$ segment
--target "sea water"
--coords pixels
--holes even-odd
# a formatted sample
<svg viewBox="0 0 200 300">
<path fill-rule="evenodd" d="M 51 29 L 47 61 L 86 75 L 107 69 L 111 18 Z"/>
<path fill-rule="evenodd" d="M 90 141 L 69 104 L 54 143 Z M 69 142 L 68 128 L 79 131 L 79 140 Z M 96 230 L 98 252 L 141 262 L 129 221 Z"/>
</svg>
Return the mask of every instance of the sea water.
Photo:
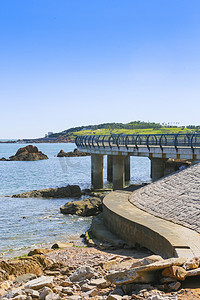
<svg viewBox="0 0 200 300">
<path fill-rule="evenodd" d="M 61 143 L 57 144 L 49 143 L 36 144 L 37 148 L 48 156 L 49 160 L 33 161 L 0 161 L 0 257 L 11 257 L 24 254 L 31 248 L 51 245 L 57 241 L 67 242 L 79 240 L 79 236 L 87 230 L 91 222 L 91 217 L 82 217 L 60 214 L 60 207 L 69 201 L 74 200 L 70 198 L 66 199 L 60 199 L 12 198 L 11 195 L 37 189 L 52 188 L 65 186 L 68 184 L 78 184 L 82 189 L 91 187 L 90 171 L 91 165 L 89 156 L 84 157 L 60 158 L 56 157 L 61 148 L 66 152 L 71 151 L 75 148 L 75 144 L 71 143 Z M 136 157 L 131 157 L 131 178 L 130 183 L 150 182 L 150 163 L 148 158 Z M 0 145 L 0 157 L 10 158 L 9 156 L 14 155 L 18 149 L 27 145 L 18 143 L 8 144 L 4 143 Z M 104 159 L 104 173 L 106 176 L 106 159 Z M 105 175 L 104 182 L 105 186 L 109 186 Z"/>
</svg>

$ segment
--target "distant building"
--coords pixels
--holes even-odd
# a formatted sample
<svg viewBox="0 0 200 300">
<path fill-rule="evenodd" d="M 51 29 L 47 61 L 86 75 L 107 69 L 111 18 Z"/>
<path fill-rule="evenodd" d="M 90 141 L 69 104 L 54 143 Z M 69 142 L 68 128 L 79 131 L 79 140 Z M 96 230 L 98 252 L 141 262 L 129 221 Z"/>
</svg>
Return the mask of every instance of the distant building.
<svg viewBox="0 0 200 300">
<path fill-rule="evenodd" d="M 47 132 L 49 133 L 45 134 L 45 138 L 49 138 L 53 133 L 54 132 Z"/>
</svg>

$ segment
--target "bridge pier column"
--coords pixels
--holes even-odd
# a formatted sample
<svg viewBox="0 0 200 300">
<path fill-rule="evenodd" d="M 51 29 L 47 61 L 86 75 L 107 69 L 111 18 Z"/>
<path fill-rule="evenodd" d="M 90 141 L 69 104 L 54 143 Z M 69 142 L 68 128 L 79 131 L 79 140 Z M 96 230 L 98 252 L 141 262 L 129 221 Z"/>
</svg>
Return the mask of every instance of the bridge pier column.
<svg viewBox="0 0 200 300">
<path fill-rule="evenodd" d="M 125 176 L 125 181 L 130 181 L 130 156 L 125 156 L 124 161 Z"/>
<path fill-rule="evenodd" d="M 165 163 L 167 159 L 157 158 L 151 158 L 151 177 L 153 181 L 157 180 L 164 176 L 165 167 Z"/>
<path fill-rule="evenodd" d="M 124 156 L 120 156 L 117 155 L 113 156 L 113 190 L 119 189 L 123 189 L 125 185 L 125 180 L 124 163 Z"/>
<path fill-rule="evenodd" d="M 113 180 L 113 156 L 111 155 L 107 155 L 107 180 L 110 182 L 114 181 Z"/>
<path fill-rule="evenodd" d="M 99 189 L 103 188 L 103 155 L 97 154 L 92 154 L 91 157 L 91 182 L 94 188 L 95 189 Z"/>
</svg>

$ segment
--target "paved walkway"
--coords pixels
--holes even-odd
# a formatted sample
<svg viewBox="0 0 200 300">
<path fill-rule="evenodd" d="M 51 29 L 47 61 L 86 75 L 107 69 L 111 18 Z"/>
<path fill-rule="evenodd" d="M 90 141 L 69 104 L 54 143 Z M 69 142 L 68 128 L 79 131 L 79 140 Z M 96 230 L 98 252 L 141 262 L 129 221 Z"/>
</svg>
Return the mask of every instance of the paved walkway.
<svg viewBox="0 0 200 300">
<path fill-rule="evenodd" d="M 196 231 L 196 232 L 200 233 L 200 162 L 182 171 L 175 173 L 157 181 L 142 188 L 133 192 L 130 198 L 130 202 L 139 208 L 153 215 L 173 222 L 179 224 Z"/>
<path fill-rule="evenodd" d="M 107 195 L 104 199 L 104 220 L 109 229 L 131 245 L 137 243 L 151 250 L 155 253 L 165 256 L 171 256 L 191 258 L 191 257 L 200 256 L 200 235 L 195 231 L 154 216 L 136 207 L 129 200 L 138 192 L 136 191 L 133 193 L 125 191 L 116 191 Z"/>
</svg>

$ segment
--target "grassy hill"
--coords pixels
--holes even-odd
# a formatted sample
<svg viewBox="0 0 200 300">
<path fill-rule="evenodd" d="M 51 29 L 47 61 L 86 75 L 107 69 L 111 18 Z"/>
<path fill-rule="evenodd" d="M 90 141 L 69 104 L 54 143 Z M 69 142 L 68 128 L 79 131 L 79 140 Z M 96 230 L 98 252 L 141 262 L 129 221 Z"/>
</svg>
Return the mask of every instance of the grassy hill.
<svg viewBox="0 0 200 300">
<path fill-rule="evenodd" d="M 107 123 L 96 125 L 91 125 L 72 128 L 66 130 L 61 132 L 52 134 L 50 138 L 54 138 L 58 142 L 67 142 L 74 141 L 75 137 L 79 135 L 98 135 L 123 134 L 147 134 L 182 133 L 191 133 L 200 132 L 200 126 L 192 126 L 194 125 L 186 126 L 178 126 L 162 125 L 158 123 L 143 122 L 139 121 L 135 121 L 126 124 L 120 123 Z"/>
</svg>

